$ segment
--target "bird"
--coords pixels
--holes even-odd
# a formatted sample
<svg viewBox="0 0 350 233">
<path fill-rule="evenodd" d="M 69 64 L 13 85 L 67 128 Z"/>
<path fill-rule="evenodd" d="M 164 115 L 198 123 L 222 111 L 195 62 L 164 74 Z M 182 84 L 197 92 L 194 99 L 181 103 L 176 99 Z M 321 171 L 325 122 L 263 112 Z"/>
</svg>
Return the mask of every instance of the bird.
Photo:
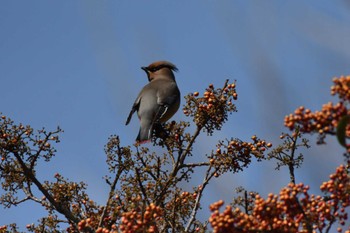
<svg viewBox="0 0 350 233">
<path fill-rule="evenodd" d="M 151 141 L 153 130 L 155 125 L 164 123 L 170 119 L 177 111 L 180 105 L 180 91 L 176 82 L 174 72 L 178 71 L 177 67 L 169 61 L 156 61 L 145 67 L 140 68 L 146 72 L 149 83 L 144 86 L 136 98 L 126 122 L 127 126 L 136 110 L 140 123 L 140 128 L 136 140 L 139 143 L 145 143 Z"/>
</svg>

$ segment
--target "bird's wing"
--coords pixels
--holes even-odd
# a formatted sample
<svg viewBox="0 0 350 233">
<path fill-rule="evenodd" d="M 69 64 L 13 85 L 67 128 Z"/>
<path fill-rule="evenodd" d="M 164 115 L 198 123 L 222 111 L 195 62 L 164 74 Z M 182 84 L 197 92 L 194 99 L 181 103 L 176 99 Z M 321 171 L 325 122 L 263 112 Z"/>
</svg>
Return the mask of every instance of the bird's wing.
<svg viewBox="0 0 350 233">
<path fill-rule="evenodd" d="M 127 125 L 128 125 L 131 119 L 134 112 L 138 110 L 140 103 L 140 98 L 141 100 L 140 96 L 138 96 L 134 103 L 127 119 L 126 124 Z"/>
<path fill-rule="evenodd" d="M 153 122 L 153 124 L 159 121 L 167 111 L 168 110 L 168 106 L 167 104 L 165 105 L 159 105 L 158 108 L 157 113 L 156 113 L 152 122 Z"/>
<path fill-rule="evenodd" d="M 172 83 L 166 83 L 166 87 L 163 83 L 163 88 L 157 92 L 157 100 L 158 108 L 154 119 L 153 122 L 156 122 L 160 120 L 166 113 L 167 115 L 167 111 L 171 111 L 173 105 L 177 102 L 179 102 L 180 97 L 180 93 L 177 86 L 175 82 L 170 82 Z"/>
<path fill-rule="evenodd" d="M 171 105 L 178 101 L 180 94 L 179 90 L 175 82 L 169 82 L 162 84 L 163 88 L 157 91 L 157 103 L 160 105 Z"/>
</svg>

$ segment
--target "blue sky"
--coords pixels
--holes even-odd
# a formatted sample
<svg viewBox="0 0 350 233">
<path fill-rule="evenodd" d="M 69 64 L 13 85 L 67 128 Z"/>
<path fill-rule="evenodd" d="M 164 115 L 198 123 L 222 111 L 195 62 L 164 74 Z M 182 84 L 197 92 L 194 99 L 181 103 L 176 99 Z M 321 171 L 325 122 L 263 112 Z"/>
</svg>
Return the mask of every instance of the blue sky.
<svg viewBox="0 0 350 233">
<path fill-rule="evenodd" d="M 56 157 L 48 164 L 41 164 L 38 173 L 41 179 L 51 179 L 57 171 L 75 181 L 83 180 L 88 183 L 88 194 L 102 205 L 107 195 L 107 186 L 101 178 L 107 173 L 103 148 L 110 134 L 119 134 L 123 145 L 132 145 L 138 131 L 138 122 L 135 117 L 129 126 L 125 126 L 125 121 L 133 102 L 139 91 L 147 81 L 145 74 L 140 68 L 156 60 L 168 60 L 177 65 L 180 71 L 176 76 L 182 96 L 195 91 L 203 92 L 210 82 L 220 87 L 226 79 L 237 80 L 238 100 L 238 113 L 232 114 L 223 130 L 209 137 L 203 134 L 198 140 L 197 155 L 199 159 L 212 150 L 219 139 L 237 137 L 247 141 L 254 133 L 277 145 L 280 133 L 287 130 L 283 127 L 283 117 L 302 104 L 314 110 L 320 109 L 322 104 L 330 101 L 329 88 L 333 77 L 350 74 L 350 4 L 345 1 L 155 1 L 0 1 L 0 8 L 0 112 L 18 122 L 40 128 L 54 129 L 58 126 L 64 129 Z M 205 219 L 209 213 L 207 207 L 210 203 L 220 199 L 231 201 L 234 188 L 240 185 L 265 194 L 271 191 L 276 192 L 289 181 L 286 169 L 276 172 L 272 162 L 254 164 L 242 174 L 225 176 L 211 183 L 208 192 L 203 200 L 201 217 Z M 317 190 L 322 181 L 342 162 L 341 149 L 332 138 L 326 146 L 316 146 L 312 138 L 312 147 L 307 153 L 303 167 L 297 171 L 297 182 L 302 181 L 311 185 L 312 190 Z M 43 214 L 41 207 L 29 203 L 10 210 L 0 209 L 0 225 L 16 221 L 21 227 L 33 222 Z M 180 110 L 174 117 L 175 120 L 188 120 Z M 198 174 L 189 187 L 200 183 L 202 174 Z"/>
</svg>

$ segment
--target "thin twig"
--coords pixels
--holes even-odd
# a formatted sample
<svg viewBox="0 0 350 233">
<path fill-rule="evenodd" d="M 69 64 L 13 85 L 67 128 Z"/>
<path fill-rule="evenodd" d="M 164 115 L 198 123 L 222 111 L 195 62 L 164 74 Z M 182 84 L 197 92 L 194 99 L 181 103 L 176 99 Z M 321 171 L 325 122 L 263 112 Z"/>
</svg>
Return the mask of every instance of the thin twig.
<svg viewBox="0 0 350 233">
<path fill-rule="evenodd" d="M 210 180 L 214 175 L 216 171 L 210 172 L 212 168 L 212 166 L 209 166 L 206 172 L 206 174 L 202 184 L 200 188 L 198 188 L 198 191 L 194 207 L 193 206 L 192 212 L 190 216 L 190 218 L 186 226 L 185 231 L 185 232 L 189 232 L 189 230 L 196 217 L 197 212 L 199 207 L 202 194 L 205 188 L 208 184 Z"/>
<path fill-rule="evenodd" d="M 144 197 L 144 201 L 145 199 L 148 205 L 150 204 L 148 198 L 148 196 L 143 185 L 141 180 L 140 175 L 137 169 L 135 167 L 134 171 L 135 171 L 137 181 L 139 185 L 141 191 Z"/>
<path fill-rule="evenodd" d="M 189 153 L 194 142 L 198 136 L 203 127 L 199 126 L 197 126 L 196 130 L 185 150 L 182 154 L 180 154 L 178 161 L 179 162 L 181 163 L 179 164 L 183 164 L 183 163 L 185 159 Z"/>
<path fill-rule="evenodd" d="M 163 197 L 167 191 L 170 185 L 172 184 L 173 180 L 176 176 L 181 167 L 182 163 L 183 164 L 186 157 L 189 153 L 192 146 L 195 140 L 198 136 L 202 128 L 203 127 L 197 127 L 197 128 L 189 143 L 186 148 L 181 155 L 180 151 L 182 151 L 183 150 L 179 150 L 179 154 L 176 162 L 173 166 L 172 172 L 171 172 L 167 181 L 163 187 L 160 193 L 157 197 L 155 202 L 157 206 L 160 203 Z"/>
<path fill-rule="evenodd" d="M 106 217 L 107 211 L 108 208 L 111 200 L 114 195 L 116 187 L 117 184 L 122 173 L 124 172 L 125 168 L 126 167 L 122 166 L 123 162 L 122 161 L 122 152 L 120 147 L 118 143 L 117 148 L 118 152 L 118 161 L 119 167 L 116 175 L 114 178 L 113 183 L 111 183 L 110 188 L 109 195 L 105 205 L 103 209 L 102 215 L 101 215 L 98 227 L 102 227 L 104 218 Z"/>
<path fill-rule="evenodd" d="M 144 168 L 145 166 L 145 168 L 148 167 L 147 163 L 146 163 L 141 155 L 140 155 L 138 147 L 136 147 L 137 157 L 141 162 Z M 156 181 L 159 179 L 150 171 L 151 170 L 146 169 L 147 174 L 148 174 Z"/>
<path fill-rule="evenodd" d="M 249 209 L 248 194 L 246 189 L 244 192 L 244 200 L 245 203 L 244 206 L 245 204 L 244 208 L 247 215 L 249 211 Z"/>
<path fill-rule="evenodd" d="M 116 187 L 116 185 L 119 180 L 120 176 L 124 170 L 125 169 L 119 169 L 114 179 L 112 185 L 111 183 L 109 195 L 106 203 L 103 209 L 102 215 L 101 215 L 99 223 L 99 227 L 102 227 L 103 221 L 106 216 L 108 207 L 109 207 L 110 202 L 114 195 L 114 191 Z"/>
<path fill-rule="evenodd" d="M 290 178 L 292 183 L 295 184 L 295 180 L 294 167 L 294 158 L 296 147 L 296 146 L 297 141 L 299 132 L 298 128 L 295 132 L 296 134 L 294 135 L 296 135 L 294 139 L 291 140 L 293 140 L 292 149 L 290 157 L 290 161 L 288 162 L 288 166 L 290 174 Z"/>
<path fill-rule="evenodd" d="M 309 219 L 304 210 L 297 197 L 295 197 L 296 202 L 298 205 L 300 212 L 304 215 L 305 221 L 306 226 L 308 233 L 312 233 L 313 231 L 312 226 Z"/>
<path fill-rule="evenodd" d="M 28 168 L 22 159 L 20 155 L 16 151 L 12 151 L 12 152 L 22 168 L 24 173 L 37 187 L 57 211 L 62 214 L 70 221 L 74 223 L 78 223 L 79 219 L 75 217 L 71 211 L 67 208 L 64 207 L 60 204 L 54 200 L 54 199 L 48 191 L 48 190 L 44 188 L 40 181 L 37 179 L 32 170 Z"/>
<path fill-rule="evenodd" d="M 183 164 L 179 167 L 182 168 L 192 168 L 197 167 L 208 166 L 211 164 L 208 162 L 203 162 L 199 163 L 191 163 Z"/>
</svg>

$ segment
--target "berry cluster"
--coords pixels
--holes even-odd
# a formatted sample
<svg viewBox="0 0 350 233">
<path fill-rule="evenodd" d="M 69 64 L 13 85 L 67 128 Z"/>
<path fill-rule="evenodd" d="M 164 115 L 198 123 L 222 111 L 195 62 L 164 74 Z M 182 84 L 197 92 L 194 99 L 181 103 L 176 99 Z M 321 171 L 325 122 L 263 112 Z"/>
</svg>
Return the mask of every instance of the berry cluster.
<svg viewBox="0 0 350 233">
<path fill-rule="evenodd" d="M 251 137 L 252 142 L 248 142 L 242 141 L 238 139 L 234 139 L 230 141 L 221 141 L 217 144 L 217 148 L 215 152 L 209 157 L 209 163 L 217 169 L 217 176 L 228 171 L 235 172 L 241 171 L 250 164 L 252 155 L 260 161 L 265 158 L 264 153 L 268 148 L 272 147 L 272 144 L 260 139 L 255 135 Z"/>
<path fill-rule="evenodd" d="M 336 132 L 336 128 L 338 124 L 342 117 L 346 115 L 350 115 L 350 109 L 349 111 L 348 106 L 350 99 L 350 76 L 342 76 L 339 78 L 334 78 L 333 81 L 334 84 L 331 88 L 331 94 L 339 97 L 340 101 L 337 103 L 328 103 L 323 105 L 321 110 L 313 112 L 309 109 L 307 109 L 302 106 L 296 109 L 293 113 L 286 116 L 284 120 L 284 125 L 290 129 L 290 130 L 294 130 L 295 128 L 299 128 L 301 132 L 308 133 L 317 133 L 320 135 L 318 143 L 324 143 L 325 135 L 330 134 L 334 135 Z M 350 138 L 350 127 L 349 124 L 346 128 L 346 136 Z"/>
<path fill-rule="evenodd" d="M 155 137 L 152 138 L 153 142 L 157 145 L 162 146 L 162 147 L 167 146 L 167 148 L 174 148 L 178 149 L 182 147 L 185 142 L 189 142 L 191 139 L 191 134 L 185 132 L 186 128 L 190 126 L 189 122 L 180 122 L 170 121 L 172 122 L 165 123 L 162 127 L 156 126 L 154 132 Z"/>
<path fill-rule="evenodd" d="M 0 233 L 5 233 L 14 232 L 18 232 L 18 230 L 16 229 L 18 229 L 16 224 L 14 223 L 12 223 L 12 224 L 0 226 Z"/>
<path fill-rule="evenodd" d="M 339 98 L 344 101 L 349 101 L 350 99 L 350 76 L 342 76 L 338 78 L 333 78 L 333 82 L 334 84 L 335 85 L 331 86 L 331 94 L 334 95 L 338 95 Z"/>
<path fill-rule="evenodd" d="M 236 107 L 232 102 L 237 99 L 236 87 L 235 83 L 229 84 L 227 80 L 223 88 L 215 89 L 213 84 L 210 84 L 204 93 L 202 97 L 198 97 L 200 92 L 195 92 L 185 97 L 187 101 L 187 103 L 183 110 L 184 114 L 192 117 L 197 126 L 205 128 L 209 135 L 215 130 L 220 130 L 224 122 L 227 120 L 228 114 L 236 111 Z"/>
<path fill-rule="evenodd" d="M 300 126 L 300 131 L 305 133 L 309 133 L 316 132 L 320 134 L 334 134 L 339 120 L 340 118 L 348 113 L 348 111 L 343 103 L 338 103 L 334 105 L 334 104 L 330 102 L 323 105 L 321 111 L 317 111 L 313 112 L 309 109 L 306 109 L 302 106 L 295 110 L 294 114 L 290 114 L 286 116 L 284 122 L 285 126 L 289 128 L 290 130 L 294 130 L 296 126 Z"/>
<path fill-rule="evenodd" d="M 308 194 L 309 187 L 303 184 L 295 184 L 291 183 L 280 191 L 279 195 L 269 194 L 266 199 L 256 195 L 253 209 L 249 215 L 237 207 L 234 211 L 230 205 L 220 214 L 219 209 L 224 203 L 222 200 L 215 203 L 210 206 L 212 214 L 209 220 L 213 228 L 215 233 L 226 232 L 253 232 L 257 231 L 290 232 L 307 232 L 319 230 L 321 233 L 326 227 L 330 227 L 333 223 L 338 222 L 337 232 L 342 232 L 342 225 L 343 227 L 348 217 L 345 208 L 350 206 L 350 180 L 349 171 L 342 164 L 331 177 L 329 181 L 322 184 L 320 188 L 327 196 L 323 197 Z M 350 233 L 349 228 L 345 233 Z"/>
<path fill-rule="evenodd" d="M 121 231 L 121 232 L 128 233 L 146 232 L 149 233 L 158 232 L 157 226 L 156 222 L 160 220 L 163 213 L 163 209 L 159 207 L 152 203 L 148 206 L 147 206 L 144 212 L 137 208 L 133 210 L 126 212 L 122 213 L 121 223 L 119 227 Z"/>
<path fill-rule="evenodd" d="M 343 164 L 336 169 L 336 173 L 330 175 L 330 180 L 323 183 L 319 188 L 327 195 L 326 200 L 325 206 L 329 206 L 329 210 L 325 211 L 321 218 L 326 218 L 332 220 L 335 216 L 339 221 L 340 225 L 344 225 L 346 220 L 348 219 L 348 215 L 345 210 L 345 208 L 350 206 L 350 175 L 349 168 L 347 169 Z"/>
<path fill-rule="evenodd" d="M 218 200 L 220 201 L 214 203 L 209 206 L 210 210 L 212 213 L 211 217 L 209 219 L 209 223 L 211 224 L 214 233 L 222 233 L 226 232 L 228 233 L 232 233 L 236 232 L 234 229 L 235 216 L 231 206 L 228 205 L 222 213 L 219 212 L 220 207 L 224 204 L 224 200 Z"/>
<path fill-rule="evenodd" d="M 89 232 L 94 231 L 97 233 L 115 233 L 119 232 L 126 233 L 148 232 L 146 233 L 158 232 L 157 223 L 162 220 L 163 213 L 163 209 L 152 203 L 151 204 L 145 207 L 146 208 L 136 207 L 130 211 L 126 211 L 121 214 L 120 220 L 112 219 L 112 216 L 107 216 L 104 221 L 109 222 L 112 220 L 113 224 L 104 224 L 110 227 L 99 227 L 99 216 L 93 216 L 89 218 L 82 220 L 78 223 L 78 228 L 79 232 Z M 71 233 L 76 232 L 72 227 L 67 231 Z"/>
<path fill-rule="evenodd" d="M 92 232 L 92 229 L 97 229 L 93 232 L 100 233 L 116 233 L 118 232 L 117 227 L 116 225 L 112 225 L 111 228 L 112 229 L 108 229 L 103 227 L 98 227 L 98 222 L 96 218 L 92 217 L 93 218 L 88 218 L 79 222 L 78 224 L 78 228 L 79 232 Z M 71 230 L 67 232 L 76 232 L 72 229 L 69 229 Z"/>
<path fill-rule="evenodd" d="M 173 200 L 169 201 L 166 205 L 166 209 L 170 211 L 175 209 L 179 210 L 179 214 L 186 215 L 190 212 L 192 206 L 197 196 L 197 193 L 183 192 L 180 193 L 180 191 L 179 191 L 179 195 L 175 195 Z M 184 211 L 185 208 L 188 211 Z"/>
</svg>

